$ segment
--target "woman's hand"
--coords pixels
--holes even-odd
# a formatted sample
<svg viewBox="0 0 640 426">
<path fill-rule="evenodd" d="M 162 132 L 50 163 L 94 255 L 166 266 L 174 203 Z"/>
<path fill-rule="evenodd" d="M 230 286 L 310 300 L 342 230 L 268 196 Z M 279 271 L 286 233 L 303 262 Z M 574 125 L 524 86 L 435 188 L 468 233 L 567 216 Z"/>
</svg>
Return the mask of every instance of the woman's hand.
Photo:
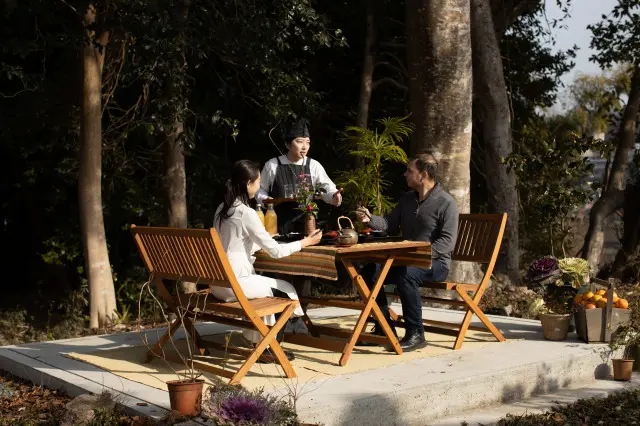
<svg viewBox="0 0 640 426">
<path fill-rule="evenodd" d="M 317 245 L 321 240 L 323 233 L 321 229 L 317 229 L 317 230 L 313 232 L 308 236 L 301 240 L 301 244 L 302 248 L 310 246 Z"/>
</svg>

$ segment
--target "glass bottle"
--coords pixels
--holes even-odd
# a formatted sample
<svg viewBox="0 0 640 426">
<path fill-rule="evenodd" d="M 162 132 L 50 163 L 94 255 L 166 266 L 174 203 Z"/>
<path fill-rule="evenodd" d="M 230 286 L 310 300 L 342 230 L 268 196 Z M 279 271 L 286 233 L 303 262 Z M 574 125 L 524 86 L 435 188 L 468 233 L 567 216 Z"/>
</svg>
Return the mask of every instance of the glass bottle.
<svg viewBox="0 0 640 426">
<path fill-rule="evenodd" d="M 267 210 L 265 216 L 265 227 L 268 233 L 273 236 L 277 234 L 278 232 L 277 216 L 273 204 L 267 204 Z"/>
<path fill-rule="evenodd" d="M 262 206 L 259 202 L 256 206 L 256 212 L 263 226 L 265 226 L 265 218 L 264 214 L 262 210 Z"/>
</svg>

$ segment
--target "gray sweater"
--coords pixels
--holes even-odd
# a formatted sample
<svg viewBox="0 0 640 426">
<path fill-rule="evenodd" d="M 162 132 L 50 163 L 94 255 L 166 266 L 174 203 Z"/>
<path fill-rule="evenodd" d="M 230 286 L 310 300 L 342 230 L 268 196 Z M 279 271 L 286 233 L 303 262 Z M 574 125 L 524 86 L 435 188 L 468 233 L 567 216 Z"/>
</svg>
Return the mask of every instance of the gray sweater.
<svg viewBox="0 0 640 426">
<path fill-rule="evenodd" d="M 400 230 L 403 237 L 408 240 L 432 242 L 432 258 L 440 261 L 448 269 L 450 268 L 451 254 L 454 249 L 457 237 L 458 219 L 457 207 L 452 196 L 443 189 L 438 182 L 424 201 L 419 202 L 417 191 L 406 192 L 391 212 L 385 217 L 373 215 L 370 221 L 371 229 L 386 231 L 391 234 L 395 234 Z"/>
</svg>

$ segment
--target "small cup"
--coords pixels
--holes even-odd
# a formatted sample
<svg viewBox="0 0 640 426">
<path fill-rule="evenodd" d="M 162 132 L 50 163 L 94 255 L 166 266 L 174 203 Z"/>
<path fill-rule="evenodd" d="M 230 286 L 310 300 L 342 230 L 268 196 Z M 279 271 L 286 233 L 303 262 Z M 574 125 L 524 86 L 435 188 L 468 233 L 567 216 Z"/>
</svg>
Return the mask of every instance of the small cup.
<svg viewBox="0 0 640 426">
<path fill-rule="evenodd" d="M 285 198 L 295 198 L 295 192 L 294 190 L 295 188 L 293 184 L 285 184 L 284 186 Z"/>
</svg>

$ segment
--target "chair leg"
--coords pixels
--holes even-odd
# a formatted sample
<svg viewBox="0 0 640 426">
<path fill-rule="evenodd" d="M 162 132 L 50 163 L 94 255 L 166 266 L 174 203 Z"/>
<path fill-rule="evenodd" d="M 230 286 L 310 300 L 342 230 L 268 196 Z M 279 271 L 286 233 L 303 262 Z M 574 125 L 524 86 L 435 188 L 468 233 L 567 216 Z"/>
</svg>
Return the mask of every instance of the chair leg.
<svg viewBox="0 0 640 426">
<path fill-rule="evenodd" d="M 185 317 L 183 319 L 186 330 L 191 337 L 194 345 L 200 355 L 209 355 L 210 353 L 206 348 L 204 342 L 202 338 L 195 327 L 195 325 L 190 318 Z"/>
<path fill-rule="evenodd" d="M 171 323 L 168 329 L 158 340 L 147 352 L 146 356 L 145 363 L 150 363 L 155 356 L 163 357 L 163 352 L 162 348 L 172 337 L 175 332 L 180 327 L 181 323 L 180 319 L 176 319 L 173 323 Z"/>
<path fill-rule="evenodd" d="M 256 346 L 254 350 L 239 369 L 230 380 L 229 384 L 238 384 L 265 350 L 269 347 L 278 362 L 282 367 L 287 378 L 295 378 L 296 374 L 276 338 L 278 333 L 285 325 L 288 320 L 293 314 L 296 303 L 291 303 L 281 314 L 275 325 L 269 329 L 264 323 L 261 318 L 257 317 L 253 319 L 254 324 L 263 337 L 261 341 Z"/>
<path fill-rule="evenodd" d="M 468 307 L 457 337 L 454 346 L 454 350 L 460 349 L 464 340 L 464 338 L 469 327 L 473 314 L 476 314 L 481 321 L 494 336 L 498 341 L 502 342 L 506 340 L 503 334 L 498 330 L 477 305 L 478 300 L 472 299 L 464 289 L 456 288 L 456 291 Z"/>
</svg>

